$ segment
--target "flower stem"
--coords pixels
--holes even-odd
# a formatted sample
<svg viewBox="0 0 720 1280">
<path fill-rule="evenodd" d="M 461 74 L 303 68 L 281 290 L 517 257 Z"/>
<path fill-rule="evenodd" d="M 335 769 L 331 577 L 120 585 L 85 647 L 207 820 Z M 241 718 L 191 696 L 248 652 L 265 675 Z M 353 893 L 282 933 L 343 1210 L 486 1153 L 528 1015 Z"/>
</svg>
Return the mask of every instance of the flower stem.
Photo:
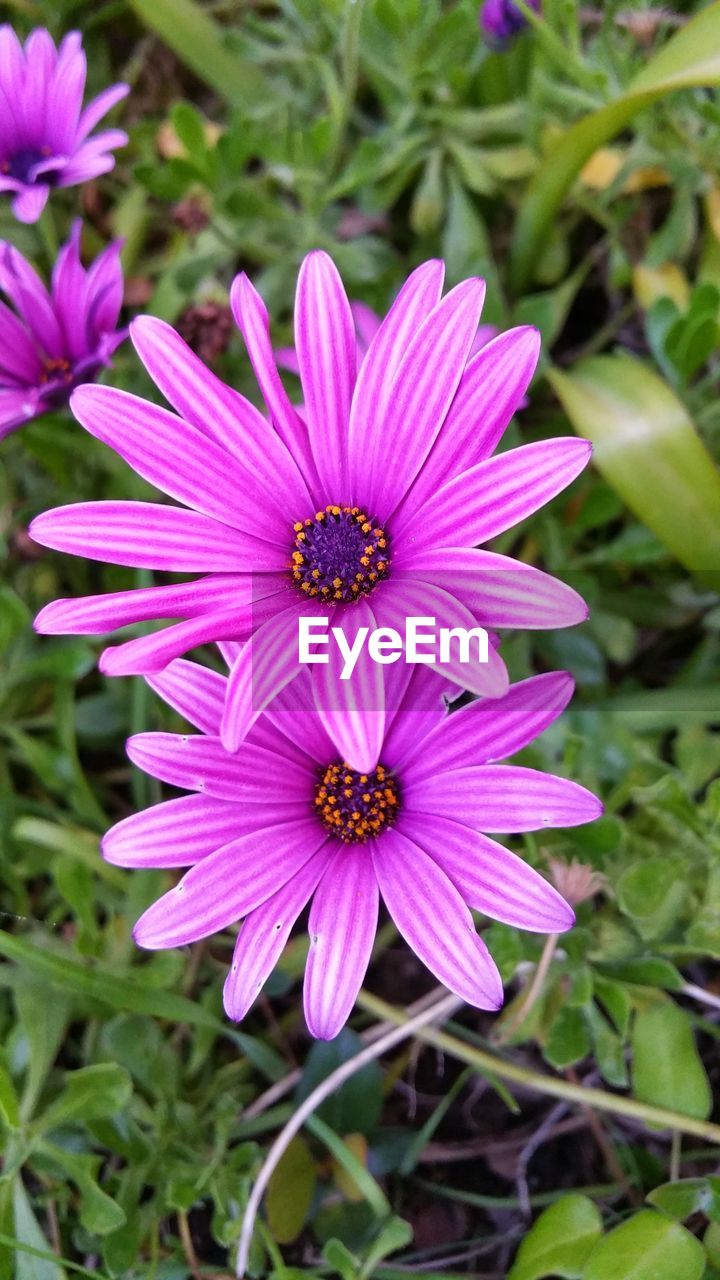
<svg viewBox="0 0 720 1280">
<path fill-rule="evenodd" d="M 293 1138 L 321 1104 L 359 1070 L 405 1039 L 414 1035 L 432 1021 L 445 1020 L 462 1005 L 463 1001 L 453 995 L 447 994 L 410 1018 L 406 1011 L 388 1007 L 393 1015 L 388 1019 L 392 1028 L 373 1043 L 343 1063 L 317 1086 L 300 1105 L 273 1143 L 263 1163 L 250 1195 L 244 1217 L 237 1254 L 236 1273 L 239 1280 L 245 1276 L 255 1223 L 262 1199 L 273 1173 Z"/>
<path fill-rule="evenodd" d="M 617 1115 L 626 1116 L 643 1124 L 699 1137 L 716 1144 L 720 1144 L 720 1125 L 644 1103 L 636 1099 L 609 1093 L 601 1089 L 583 1086 L 521 1066 L 464 1042 L 453 1035 L 434 1027 L 423 1025 L 412 1031 L 420 1039 L 441 1049 L 478 1070 L 484 1076 L 488 1075 L 521 1085 L 545 1095 L 560 1098 L 581 1106 L 588 1106 Z M 405 1017 L 404 1012 L 362 989 L 357 999 L 360 1007 L 386 1021 L 401 1025 Z"/>
</svg>

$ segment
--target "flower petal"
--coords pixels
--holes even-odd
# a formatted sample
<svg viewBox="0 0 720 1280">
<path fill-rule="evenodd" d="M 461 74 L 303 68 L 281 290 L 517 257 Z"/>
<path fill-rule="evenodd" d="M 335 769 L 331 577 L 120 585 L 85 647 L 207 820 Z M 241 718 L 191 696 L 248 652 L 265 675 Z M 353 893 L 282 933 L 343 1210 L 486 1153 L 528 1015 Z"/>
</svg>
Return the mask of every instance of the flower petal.
<svg viewBox="0 0 720 1280">
<path fill-rule="evenodd" d="M 406 620 L 412 618 L 423 622 L 423 629 L 429 633 L 441 628 L 472 630 L 479 626 L 477 619 L 461 600 L 435 583 L 403 571 L 386 584 L 387 589 L 380 595 L 376 611 L 380 624 L 392 627 L 404 637 Z M 445 663 L 439 662 L 439 653 L 433 651 L 429 642 L 423 642 L 419 650 L 429 659 L 428 666 L 440 676 L 481 696 L 500 697 L 508 690 L 508 677 L 505 665 L 499 654 L 488 641 L 487 661 L 481 660 L 480 640 L 470 640 L 469 661 L 461 661 L 458 647 L 451 646 L 451 660 Z"/>
<path fill-rule="evenodd" d="M 168 704 L 195 727 L 212 736 L 218 736 L 227 683 L 225 677 L 197 663 L 178 658 L 169 663 L 161 672 L 151 674 L 146 677 L 147 684 Z"/>
<path fill-rule="evenodd" d="M 289 400 L 277 370 L 272 348 L 268 312 L 262 299 L 245 274 L 241 273 L 233 282 L 230 294 L 231 306 L 235 320 L 244 338 L 251 363 L 261 392 L 276 431 L 293 457 L 302 463 L 304 477 L 315 476 L 306 426 Z"/>
<path fill-rule="evenodd" d="M 400 933 L 434 976 L 454 993 L 479 1008 L 495 1010 L 503 1003 L 502 983 L 496 967 L 485 945 L 478 936 L 469 910 L 458 891 L 444 872 L 420 847 L 396 829 L 391 829 L 372 843 L 372 856 L 381 894 Z"/>
<path fill-rule="evenodd" d="M 487 541 L 522 521 L 549 502 L 577 477 L 590 459 L 592 447 L 589 442 L 575 438 L 558 438 L 526 445 L 481 462 L 444 485 L 410 518 L 400 515 L 393 520 L 394 545 L 406 531 L 414 547 L 472 547 Z"/>
<path fill-rule="evenodd" d="M 371 857 L 366 846 L 339 847 L 324 873 L 313 899 L 308 926 L 310 945 L 305 971 L 304 992 L 305 1019 L 311 1034 L 320 1039 L 329 1040 L 336 1036 L 350 1016 L 369 963 L 377 929 L 379 892 Z"/>
<path fill-rule="evenodd" d="M 40 514 L 30 525 L 29 534 L 40 545 L 113 564 L 178 572 L 234 572 L 241 566 L 248 572 L 270 572 L 287 568 L 287 554 L 281 549 L 194 511 L 144 502 L 106 500 L 72 504 Z"/>
<path fill-rule="evenodd" d="M 340 676 L 345 662 L 336 644 L 329 647 L 327 664 L 312 667 L 312 675 L 315 703 L 319 717 L 341 756 L 351 767 L 361 772 L 369 772 L 377 764 L 383 740 L 385 715 L 383 668 L 370 658 L 367 647 L 363 648 L 352 672 L 346 680 Z M 348 646 L 353 644 L 361 628 L 366 627 L 370 633 L 375 629 L 376 621 L 372 610 L 364 600 L 360 600 L 343 609 L 337 609 L 333 614 L 333 626 L 342 627 Z"/>
<path fill-rule="evenodd" d="M 162 671 L 169 663 L 195 648 L 228 637 L 241 637 L 248 632 L 249 612 L 242 609 L 231 609 L 226 611 L 205 612 L 201 615 L 115 646 L 108 647 L 101 654 L 98 665 L 101 672 L 107 676 L 144 675 Z"/>
<path fill-rule="evenodd" d="M 136 734 L 127 741 L 127 755 L 136 766 L 167 784 L 220 799 L 267 806 L 270 812 L 302 802 L 307 809 L 312 797 L 313 772 L 266 749 L 245 743 L 233 756 L 225 750 L 219 739 L 199 734 L 185 735 L 157 732 Z"/>
<path fill-rule="evenodd" d="M 313 817 L 273 826 L 242 836 L 210 854 L 187 872 L 178 885 L 153 904 L 138 921 L 132 932 L 138 946 L 152 949 L 171 947 L 196 941 L 228 926 L 262 905 L 300 870 L 326 840 L 326 833 Z"/>
<path fill-rule="evenodd" d="M 356 341 L 350 306 L 337 269 L 327 253 L 317 250 L 306 256 L 300 268 L 297 286 L 294 327 L 295 346 L 299 364 L 311 448 L 317 471 L 331 501 L 347 502 L 351 496 L 348 491 L 348 424 L 356 370 Z"/>
<path fill-rule="evenodd" d="M 435 444 L 402 507 L 403 517 L 421 506 L 451 477 L 467 470 L 492 453 L 514 413 L 521 403 L 536 366 L 540 350 L 540 335 L 534 328 L 522 327 L 504 332 L 487 344 L 469 361 Z"/>
<path fill-rule="evenodd" d="M 398 829 L 426 852 L 443 870 L 471 908 L 511 926 L 539 933 L 561 933 L 572 927 L 575 919 L 573 911 L 553 886 L 519 857 L 490 838 L 456 822 L 430 814 L 415 815 L 405 810 L 400 820 Z"/>
<path fill-rule="evenodd" d="M 444 263 L 439 260 L 430 260 L 419 267 L 408 277 L 384 320 L 376 328 L 361 364 L 350 414 L 349 446 L 353 487 L 364 484 L 366 444 L 375 427 L 376 419 L 381 420 L 388 405 L 395 375 L 408 346 L 423 323 L 440 301 L 444 276 Z M 357 322 L 356 303 L 352 310 Z"/>
<path fill-rule="evenodd" d="M 171 405 L 198 431 L 210 437 L 242 463 L 244 472 L 250 470 L 269 503 L 285 518 L 284 531 L 289 532 L 294 520 L 313 504 L 301 474 L 292 457 L 268 422 L 251 403 L 212 374 L 171 326 L 153 316 L 141 316 L 133 321 L 130 328 L 133 344 L 150 375 Z"/>
<path fill-rule="evenodd" d="M 60 599 L 47 604 L 37 616 L 34 623 L 35 630 L 41 634 L 102 634 L 127 625 L 144 621 L 177 618 L 191 618 L 214 612 L 232 603 L 238 606 L 251 601 L 251 585 L 249 575 L 216 574 L 190 582 L 70 599 Z"/>
<path fill-rule="evenodd" d="M 104 859 L 115 865 L 126 867 L 172 868 L 190 866 L 231 841 L 266 825 L 265 810 L 260 806 L 250 806 L 193 794 L 157 804 L 139 813 L 135 813 L 115 824 L 103 837 L 101 849 Z"/>
<path fill-rule="evenodd" d="M 12 201 L 12 208 L 14 216 L 22 223 L 29 224 L 37 222 L 43 212 L 49 196 L 50 187 L 42 184 L 36 184 L 21 189 Z"/>
<path fill-rule="evenodd" d="M 488 628 L 506 628 L 553 629 L 577 624 L 586 620 L 589 609 L 577 592 L 563 581 L 520 561 L 488 551 L 453 547 L 449 548 L 428 548 L 396 556 L 395 568 L 403 577 L 436 584 L 450 593 L 466 606 L 480 624 Z"/>
<path fill-rule="evenodd" d="M 84 140 L 91 131 L 110 110 L 130 92 L 130 85 L 120 82 L 104 90 L 90 101 L 82 111 L 79 118 L 76 133 L 76 143 Z"/>
<path fill-rule="evenodd" d="M 516 833 L 539 830 L 548 827 L 571 827 L 595 820 L 602 812 L 602 804 L 594 795 L 578 784 L 563 778 L 531 769 L 506 764 L 459 768 L 447 773 L 436 773 L 418 780 L 410 777 L 405 783 L 403 792 L 408 807 L 420 813 L 432 813 L 452 819 L 485 832 L 500 833 Z"/>
<path fill-rule="evenodd" d="M 405 753 L 397 762 L 412 780 L 456 769 L 503 760 L 525 747 L 557 719 L 571 699 L 574 687 L 573 678 L 567 672 L 555 672 L 540 675 L 512 685 L 504 696 L 494 700 L 475 702 L 462 708 L 445 719 L 418 744 L 408 741 Z"/>
<path fill-rule="evenodd" d="M 225 748 L 231 752 L 236 751 L 259 716 L 276 695 L 300 673 L 298 646 L 298 618 L 307 609 L 301 604 L 291 606 L 260 625 L 249 639 L 230 671 L 221 734 Z"/>
<path fill-rule="evenodd" d="M 455 287 L 426 319 L 409 344 L 394 376 L 385 411 L 380 418 L 375 414 L 370 418 L 362 441 L 363 457 L 363 498 L 377 519 L 383 520 L 397 507 L 423 464 L 442 425 L 456 391 L 477 326 L 485 291 L 484 281 L 470 279 Z"/>
<path fill-rule="evenodd" d="M 76 389 L 71 398 L 71 410 L 87 431 L 116 451 L 138 474 L 174 499 L 220 522 L 288 549 L 291 539 L 291 518 L 269 499 L 250 468 L 241 463 L 213 440 L 176 415 L 139 397 L 115 388 L 87 385 Z"/>
<path fill-rule="evenodd" d="M 240 1021 L 254 1002 L 281 955 L 294 924 L 313 892 L 331 857 L 332 842 L 327 842 L 307 861 L 281 889 L 247 916 L 238 935 L 231 967 L 224 986 L 223 999 L 226 1014 L 235 1021 Z"/>
</svg>

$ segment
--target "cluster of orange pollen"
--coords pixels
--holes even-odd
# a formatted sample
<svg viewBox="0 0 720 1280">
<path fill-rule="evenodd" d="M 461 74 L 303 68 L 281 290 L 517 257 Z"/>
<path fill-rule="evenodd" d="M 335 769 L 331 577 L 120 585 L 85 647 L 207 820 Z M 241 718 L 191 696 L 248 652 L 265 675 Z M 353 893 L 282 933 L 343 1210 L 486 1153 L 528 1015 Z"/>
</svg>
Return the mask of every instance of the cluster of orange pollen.
<svg viewBox="0 0 720 1280">
<path fill-rule="evenodd" d="M 389 566 L 388 538 L 384 530 L 373 522 L 360 508 L 330 504 L 311 517 L 293 524 L 295 539 L 290 560 L 293 580 L 308 598 L 318 597 L 327 602 L 349 602 L 369 593 L 387 573 Z"/>
<path fill-rule="evenodd" d="M 41 383 L 46 383 L 62 375 L 65 382 L 71 382 L 73 377 L 71 364 L 66 358 L 50 358 L 45 360 L 44 365 L 44 370 L 40 377 Z"/>
<path fill-rule="evenodd" d="M 362 843 L 379 835 L 385 827 L 392 825 L 397 815 L 399 803 L 399 793 L 396 780 L 392 773 L 380 764 L 370 773 L 362 774 L 349 767 L 345 762 L 331 764 L 325 771 L 316 789 L 315 808 L 322 822 L 336 838 L 345 843 Z"/>
</svg>

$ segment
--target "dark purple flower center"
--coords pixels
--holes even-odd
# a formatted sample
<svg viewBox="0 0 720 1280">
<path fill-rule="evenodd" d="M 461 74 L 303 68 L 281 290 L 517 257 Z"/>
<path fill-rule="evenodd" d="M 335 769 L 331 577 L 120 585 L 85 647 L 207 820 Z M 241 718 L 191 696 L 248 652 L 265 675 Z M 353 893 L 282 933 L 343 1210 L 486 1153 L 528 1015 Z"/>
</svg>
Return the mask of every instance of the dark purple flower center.
<svg viewBox="0 0 720 1280">
<path fill-rule="evenodd" d="M 295 539 L 292 555 L 292 576 L 299 588 L 309 597 L 319 597 L 329 602 L 349 602 L 369 593 L 387 574 L 389 566 L 388 538 L 384 530 L 357 507 L 329 505 L 313 517 L 294 524 Z"/>
<path fill-rule="evenodd" d="M 0 172 L 26 185 L 40 180 L 43 184 L 52 186 L 58 175 L 51 169 L 45 171 L 36 177 L 31 178 L 31 172 L 36 165 L 48 159 L 52 152 L 47 148 L 25 148 L 16 152 L 0 164 Z"/>
<path fill-rule="evenodd" d="M 316 811 L 323 825 L 343 843 L 363 843 L 378 836 L 384 828 L 392 825 L 397 817 L 400 801 L 398 784 L 394 775 L 381 763 L 369 774 L 362 774 L 351 768 L 343 761 L 328 766 L 317 785 L 314 802 Z"/>
</svg>

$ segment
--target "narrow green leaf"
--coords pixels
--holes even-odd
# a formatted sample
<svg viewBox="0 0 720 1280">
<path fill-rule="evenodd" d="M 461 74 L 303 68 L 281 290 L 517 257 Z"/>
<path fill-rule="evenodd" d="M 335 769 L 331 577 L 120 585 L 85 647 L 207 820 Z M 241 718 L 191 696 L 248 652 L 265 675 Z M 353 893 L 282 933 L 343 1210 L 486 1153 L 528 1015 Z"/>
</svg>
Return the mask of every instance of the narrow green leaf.
<svg viewBox="0 0 720 1280">
<path fill-rule="evenodd" d="M 595 464 L 630 508 L 686 568 L 696 572 L 720 569 L 720 475 L 680 400 L 664 381 L 640 362 L 625 355 L 603 355 L 580 362 L 570 374 L 554 370 L 548 375 L 577 433 L 593 441 Z"/>
<path fill-rule="evenodd" d="M 54 950 L 45 949 L 23 938 L 0 932 L 0 953 L 22 966 L 41 974 L 65 990 L 74 991 L 102 1002 L 114 1008 L 143 1013 L 173 1021 L 205 1026 L 219 1032 L 223 1030 L 221 1022 L 199 1004 L 174 993 L 154 989 L 143 984 L 140 974 L 137 982 L 121 976 L 113 969 L 90 963 L 84 964 Z"/>
<path fill-rule="evenodd" d="M 130 5 L 142 22 L 158 34 L 188 68 L 229 101 L 238 105 L 246 105 L 262 94 L 265 87 L 264 79 L 258 68 L 231 53 L 224 45 L 220 28 L 211 17 L 192 0 L 130 0 Z"/>
<path fill-rule="evenodd" d="M 547 232 L 571 185 L 590 156 L 624 128 L 638 111 L 656 99 L 679 88 L 711 86 L 720 83 L 720 2 L 715 2 L 699 12 L 667 42 L 631 82 L 624 94 L 606 106 L 579 120 L 553 148 L 530 184 L 515 226 L 511 254 L 511 280 L 516 291 L 521 293 L 530 278 L 534 264 L 541 252 Z"/>
</svg>

